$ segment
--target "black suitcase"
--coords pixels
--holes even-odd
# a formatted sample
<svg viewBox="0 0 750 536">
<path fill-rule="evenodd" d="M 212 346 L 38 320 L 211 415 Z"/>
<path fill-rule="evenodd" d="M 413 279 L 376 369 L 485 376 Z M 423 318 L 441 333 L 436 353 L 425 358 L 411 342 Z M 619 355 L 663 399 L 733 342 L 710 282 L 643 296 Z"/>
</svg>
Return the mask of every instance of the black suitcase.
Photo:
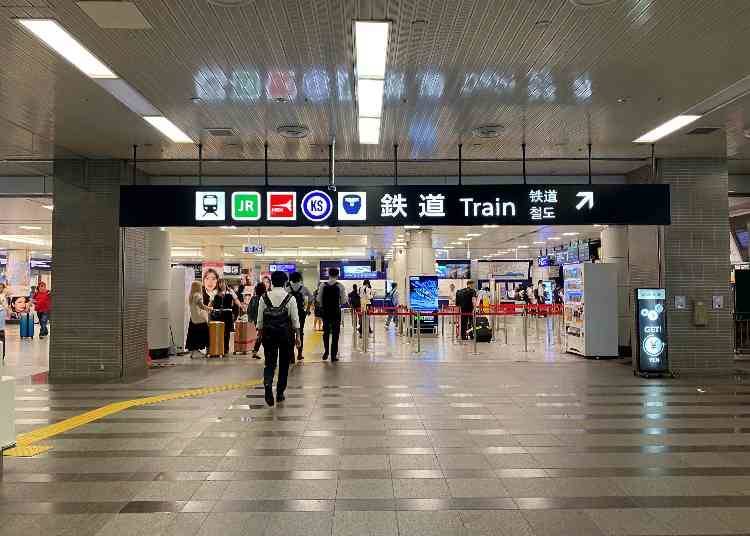
<svg viewBox="0 0 750 536">
<path fill-rule="evenodd" d="M 476 338 L 477 342 L 491 342 L 493 335 L 488 318 L 486 317 L 476 317 L 476 325 L 474 329 L 476 330 Z"/>
</svg>

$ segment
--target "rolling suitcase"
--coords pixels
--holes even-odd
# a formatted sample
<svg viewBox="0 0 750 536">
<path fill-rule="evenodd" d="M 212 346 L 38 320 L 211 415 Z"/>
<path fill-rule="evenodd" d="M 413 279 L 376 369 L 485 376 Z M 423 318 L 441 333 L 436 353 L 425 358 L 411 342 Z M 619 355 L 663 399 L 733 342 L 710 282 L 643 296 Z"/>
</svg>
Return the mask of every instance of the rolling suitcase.
<svg viewBox="0 0 750 536">
<path fill-rule="evenodd" d="M 254 324 L 247 321 L 236 321 L 235 326 L 234 353 L 237 354 L 248 354 L 253 348 L 257 334 Z"/>
<path fill-rule="evenodd" d="M 32 313 L 24 313 L 20 315 L 19 324 L 20 322 L 20 335 L 21 339 L 34 337 L 34 321 Z"/>
<path fill-rule="evenodd" d="M 476 317 L 476 338 L 477 342 L 491 342 L 493 336 L 489 321 L 487 317 Z"/>
<path fill-rule="evenodd" d="M 216 321 L 211 321 L 209 324 L 209 346 L 207 354 L 208 357 L 222 357 L 224 354 L 224 334 L 225 326 L 224 322 Z"/>
</svg>

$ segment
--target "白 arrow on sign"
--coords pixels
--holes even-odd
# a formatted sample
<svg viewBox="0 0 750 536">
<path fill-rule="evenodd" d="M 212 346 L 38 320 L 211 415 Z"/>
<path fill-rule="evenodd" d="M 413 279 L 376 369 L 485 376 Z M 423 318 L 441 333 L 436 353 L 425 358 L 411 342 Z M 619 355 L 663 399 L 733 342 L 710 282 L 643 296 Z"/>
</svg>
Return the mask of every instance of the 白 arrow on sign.
<svg viewBox="0 0 750 536">
<path fill-rule="evenodd" d="M 578 192 L 575 196 L 581 198 L 581 200 L 576 206 L 576 210 L 581 210 L 584 206 L 588 204 L 588 208 L 592 209 L 594 205 L 594 193 L 591 191 L 584 192 Z"/>
</svg>

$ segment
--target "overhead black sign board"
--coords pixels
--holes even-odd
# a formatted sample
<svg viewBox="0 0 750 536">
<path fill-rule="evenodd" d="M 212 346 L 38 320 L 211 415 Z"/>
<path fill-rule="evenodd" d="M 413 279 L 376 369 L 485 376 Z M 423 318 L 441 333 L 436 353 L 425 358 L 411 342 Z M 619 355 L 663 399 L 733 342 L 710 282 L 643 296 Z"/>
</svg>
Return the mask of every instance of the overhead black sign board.
<svg viewBox="0 0 750 536">
<path fill-rule="evenodd" d="M 642 374 L 664 373 L 669 372 L 666 316 L 667 312 L 666 303 L 666 291 L 662 288 L 637 288 L 635 295 L 636 333 L 638 337 L 637 349 L 635 353 L 636 360 L 634 364 L 636 371 Z"/>
<path fill-rule="evenodd" d="M 123 227 L 236 225 L 241 226 L 302 226 L 485 225 L 565 225 L 598 224 L 665 225 L 670 223 L 669 185 L 494 185 L 472 186 L 418 186 L 340 187 L 335 192 L 323 187 L 247 187 L 143 186 L 121 186 L 120 223 Z"/>
</svg>

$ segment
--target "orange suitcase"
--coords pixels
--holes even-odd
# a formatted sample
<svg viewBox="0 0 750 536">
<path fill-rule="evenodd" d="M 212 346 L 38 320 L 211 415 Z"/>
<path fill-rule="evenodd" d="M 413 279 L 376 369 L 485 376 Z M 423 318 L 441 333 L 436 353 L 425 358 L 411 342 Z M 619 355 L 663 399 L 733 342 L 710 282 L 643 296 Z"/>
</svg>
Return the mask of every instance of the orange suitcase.
<svg viewBox="0 0 750 536">
<path fill-rule="evenodd" d="M 209 322 L 209 342 L 208 357 L 222 357 L 224 354 L 224 332 L 225 326 L 224 322 L 214 321 Z"/>
<path fill-rule="evenodd" d="M 237 354 L 247 354 L 251 352 L 257 337 L 257 332 L 254 325 L 247 321 L 236 321 L 235 326 L 234 353 Z"/>
</svg>

